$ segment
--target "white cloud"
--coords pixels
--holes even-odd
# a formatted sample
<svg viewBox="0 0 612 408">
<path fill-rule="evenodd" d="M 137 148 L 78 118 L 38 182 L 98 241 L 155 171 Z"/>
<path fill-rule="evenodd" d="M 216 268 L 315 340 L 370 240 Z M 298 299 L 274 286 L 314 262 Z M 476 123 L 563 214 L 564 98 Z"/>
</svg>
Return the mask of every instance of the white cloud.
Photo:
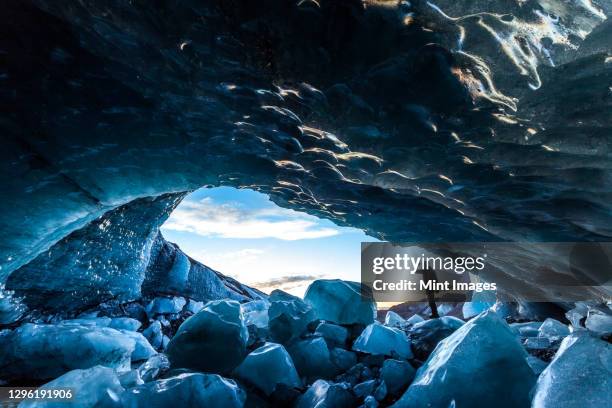
<svg viewBox="0 0 612 408">
<path fill-rule="evenodd" d="M 216 203 L 210 197 L 197 201 L 183 201 L 166 222 L 163 227 L 171 230 L 191 232 L 204 236 L 210 236 L 224 238 L 239 238 L 244 239 L 273 238 L 290 241 L 305 239 L 312 239 L 333 236 L 339 233 L 338 229 L 319 225 L 318 219 L 313 216 L 282 208 L 270 208 L 254 209 L 246 208 L 238 203 Z"/>
</svg>

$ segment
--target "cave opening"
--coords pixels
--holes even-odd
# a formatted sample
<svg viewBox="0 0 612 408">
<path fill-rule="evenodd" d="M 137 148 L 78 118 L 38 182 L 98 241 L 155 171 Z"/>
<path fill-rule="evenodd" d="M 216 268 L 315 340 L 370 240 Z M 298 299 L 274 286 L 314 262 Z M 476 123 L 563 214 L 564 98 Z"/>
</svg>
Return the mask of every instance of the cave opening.
<svg viewBox="0 0 612 408">
<path fill-rule="evenodd" d="M 175 244 L 191 258 L 242 283 L 267 293 L 277 288 L 297 296 L 303 296 L 308 285 L 315 279 L 338 279 L 360 281 L 360 243 L 379 241 L 356 228 L 338 226 L 331 221 L 307 213 L 281 207 L 271 201 L 267 195 L 250 189 L 239 189 L 231 187 L 200 188 L 187 195 L 173 211 L 160 229 L 163 236 L 169 241 Z"/>
</svg>

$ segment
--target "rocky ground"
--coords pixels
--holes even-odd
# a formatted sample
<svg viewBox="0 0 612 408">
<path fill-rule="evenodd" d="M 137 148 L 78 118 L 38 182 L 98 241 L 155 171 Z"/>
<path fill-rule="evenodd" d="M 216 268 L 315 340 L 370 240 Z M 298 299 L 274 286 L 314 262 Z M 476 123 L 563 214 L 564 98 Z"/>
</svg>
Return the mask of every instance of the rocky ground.
<svg viewBox="0 0 612 408">
<path fill-rule="evenodd" d="M 566 314 L 567 323 L 552 319 L 507 324 L 520 318 L 514 308 L 482 301 L 468 302 L 461 308 L 466 320 L 449 315 L 431 319 L 415 313 L 407 319 L 389 310 L 383 322 L 376 321 L 376 304 L 362 300 L 357 283 L 334 280 L 313 281 L 303 300 L 276 289 L 269 297 L 241 303 L 235 300 L 217 300 L 206 303 L 180 297 L 158 297 L 133 303 L 106 303 L 75 318 L 63 320 L 56 316 L 41 317 L 0 333 L 0 376 L 5 385 L 41 385 L 45 388 L 73 387 L 76 398 L 73 407 L 165 407 L 170 406 L 269 407 L 277 406 L 316 407 L 492 407 L 604 407 L 610 400 L 612 391 L 612 350 L 610 343 L 612 316 L 609 306 L 580 303 Z M 440 307 L 441 315 L 458 310 L 456 306 Z M 41 402 L 21 405 L 25 406 L 47 406 Z"/>
</svg>

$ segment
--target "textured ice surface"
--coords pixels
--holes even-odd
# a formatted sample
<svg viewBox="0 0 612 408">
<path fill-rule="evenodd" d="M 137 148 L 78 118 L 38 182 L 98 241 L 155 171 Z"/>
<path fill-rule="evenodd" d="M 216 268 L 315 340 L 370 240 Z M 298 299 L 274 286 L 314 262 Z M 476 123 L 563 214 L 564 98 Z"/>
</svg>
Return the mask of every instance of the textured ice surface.
<svg viewBox="0 0 612 408">
<path fill-rule="evenodd" d="M 392 359 L 387 359 L 383 364 L 380 374 L 380 378 L 385 382 L 388 391 L 390 395 L 397 396 L 411 383 L 415 375 L 416 371 L 411 364 L 405 361 Z"/>
<path fill-rule="evenodd" d="M 333 364 L 336 368 L 338 372 L 343 372 L 347 370 L 356 364 L 357 364 L 357 357 L 356 353 L 344 349 L 339 347 L 337 347 L 330 350 L 330 357 Z"/>
<path fill-rule="evenodd" d="M 569 328 L 564 324 L 552 318 L 548 318 L 543 322 L 539 328 L 538 333 L 538 337 L 542 337 L 546 338 L 552 342 L 561 340 L 566 336 L 570 334 Z"/>
<path fill-rule="evenodd" d="M 397 357 L 407 359 L 412 357 L 410 342 L 405 333 L 398 329 L 387 327 L 378 323 L 372 323 L 366 327 L 359 337 L 355 341 L 353 345 L 353 350 L 376 355 L 384 355 L 392 357 Z"/>
<path fill-rule="evenodd" d="M 537 337 L 539 333 L 539 330 L 543 322 L 525 322 L 523 323 L 514 323 L 510 324 L 511 330 L 518 335 L 524 337 Z"/>
<path fill-rule="evenodd" d="M 110 328 L 90 326 L 64 325 L 24 324 L 7 335 L 2 336 L 2 346 L 0 350 L 0 376 L 9 379 L 48 379 L 56 377 L 72 369 L 89 368 L 98 365 L 102 365 L 124 371 L 130 368 L 131 356 L 135 348 L 135 342 L 131 335 L 137 333 L 126 334 Z"/>
<path fill-rule="evenodd" d="M 592 309 L 589 313 L 585 323 L 585 327 L 589 330 L 600 335 L 607 335 L 612 334 L 612 312 L 606 312 L 596 309 Z"/>
<path fill-rule="evenodd" d="M 462 309 L 463 317 L 466 319 L 476 316 L 482 312 L 491 308 L 495 305 L 496 301 L 496 293 L 493 291 L 483 291 L 481 292 L 474 292 L 472 295 L 471 301 L 465 302 Z"/>
<path fill-rule="evenodd" d="M 338 346 L 344 346 L 347 340 L 348 336 L 348 330 L 344 327 L 330 323 L 325 322 L 321 322 L 316 328 L 315 333 L 323 337 L 327 342 L 331 346 L 337 345 Z"/>
<path fill-rule="evenodd" d="M 246 398 L 244 391 L 240 389 L 234 381 L 215 374 L 185 373 L 173 377 L 152 382 L 127 390 L 122 397 L 123 408 L 153 408 L 184 407 L 213 407 L 242 408 Z"/>
<path fill-rule="evenodd" d="M 248 337 L 248 332 L 243 319 L 240 304 L 235 301 L 210 301 L 201 311 L 187 319 L 179 328 L 167 347 L 167 353 L 173 368 L 188 368 L 210 372 L 221 373 L 228 373 L 240 363 L 246 354 L 246 345 Z"/>
<path fill-rule="evenodd" d="M 290 387 L 301 387 L 301 382 L 291 357 L 281 344 L 267 343 L 248 354 L 242 363 L 236 368 L 235 373 L 238 378 L 253 385 L 263 392 L 268 395 L 272 393 L 278 384 L 284 384 Z"/>
<path fill-rule="evenodd" d="M 162 326 L 160 321 L 155 320 L 141 333 L 147 338 L 150 343 L 154 348 L 158 349 L 162 346 L 163 340 Z"/>
<path fill-rule="evenodd" d="M 262 300 L 255 300 L 241 304 L 241 308 L 244 316 L 245 324 L 246 326 L 253 325 L 261 329 L 266 329 L 269 324 L 268 310 L 270 306 L 270 302 L 266 300 L 260 299 Z"/>
<path fill-rule="evenodd" d="M 348 384 L 340 383 L 334 383 L 323 380 L 316 380 L 310 387 L 297 401 L 296 408 L 348 408 L 353 406 L 355 398 L 350 391 L 350 387 Z"/>
<path fill-rule="evenodd" d="M 570 335 L 564 339 L 554 359 L 542 373 L 538 379 L 533 400 L 532 408 L 598 408 L 609 406 L 612 399 L 612 345 L 583 331 Z"/>
<path fill-rule="evenodd" d="M 185 310 L 194 314 L 200 311 L 204 306 L 204 302 L 201 302 L 190 299 L 185 307 Z"/>
<path fill-rule="evenodd" d="M 329 349 L 324 339 L 319 337 L 299 341 L 288 347 L 289 352 L 300 376 L 310 380 L 319 378 L 328 379 L 333 377 L 336 373 L 336 368 L 332 361 Z"/>
<path fill-rule="evenodd" d="M 269 324 L 269 329 L 272 339 L 276 342 L 284 344 L 300 336 L 306 329 L 309 323 L 316 320 L 315 314 L 312 308 L 301 299 L 279 290 L 274 290 L 270 295 L 269 300 L 271 303 L 268 310 Z"/>
<path fill-rule="evenodd" d="M 417 323 L 423 322 L 425 319 L 419 315 L 417 314 L 415 314 L 413 315 L 407 319 L 406 318 L 406 323 L 410 325 L 413 325 Z"/>
<path fill-rule="evenodd" d="M 405 319 L 395 312 L 391 311 L 387 311 L 386 315 L 385 316 L 385 325 L 386 325 L 390 327 L 396 327 L 400 328 L 405 326 L 407 323 Z M 416 322 L 413 319 L 412 323 Z"/>
<path fill-rule="evenodd" d="M 131 355 L 131 359 L 133 362 L 137 361 L 146 360 L 157 353 L 147 339 L 140 333 L 128 330 L 119 330 L 123 335 L 128 337 L 134 341 L 135 345 L 134 350 Z"/>
<path fill-rule="evenodd" d="M 170 362 L 165 354 L 160 353 L 150 357 L 147 361 L 143 363 L 138 367 L 139 375 L 144 382 L 149 382 L 158 377 L 162 373 L 170 369 Z"/>
<path fill-rule="evenodd" d="M 378 383 L 376 380 L 372 379 L 373 380 L 368 380 L 361 383 L 356 384 L 353 388 L 353 393 L 358 397 L 363 398 L 367 396 L 373 394 L 374 390 Z"/>
<path fill-rule="evenodd" d="M 362 324 L 367 325 L 374 321 L 376 314 L 376 308 L 373 302 L 364 299 L 361 295 L 360 283 L 345 281 L 336 279 L 334 280 L 316 280 L 307 289 L 304 300 L 311 305 L 315 311 L 317 318 L 340 324 Z"/>
<path fill-rule="evenodd" d="M 156 297 L 147 305 L 146 310 L 147 314 L 152 318 L 158 314 L 174 314 L 178 313 L 182 310 L 186 303 L 185 299 L 181 297 L 165 298 L 167 297 Z"/>
<path fill-rule="evenodd" d="M 119 318 L 114 318 L 110 321 L 109 326 L 110 328 L 127 330 L 132 331 L 137 331 L 141 327 L 142 323 L 135 319 L 127 317 L 117 317 Z"/>
<path fill-rule="evenodd" d="M 72 390 L 73 398 L 70 402 L 54 402 L 50 400 L 33 402 L 23 402 L 18 406 L 21 408 L 46 408 L 70 406 L 76 408 L 121 408 L 120 399 L 124 390 L 114 370 L 110 368 L 102 366 L 95 366 L 87 369 L 76 369 L 68 372 L 41 387 L 43 389 L 66 389 L 68 388 Z"/>
<path fill-rule="evenodd" d="M 427 320 L 413 325 L 409 332 L 413 351 L 418 359 L 425 360 L 434 349 L 439 341 L 447 337 L 464 324 L 463 320 L 449 316 L 444 316 L 439 318 Z"/>
<path fill-rule="evenodd" d="M 394 407 L 461 407 L 484 408 L 496 407 L 505 408 L 528 407 L 530 403 L 530 391 L 535 382 L 536 377 L 527 362 L 527 354 L 507 324 L 492 311 L 482 314 L 465 324 L 448 337 L 441 341 L 425 363 L 418 371 L 414 380 L 408 389 Z"/>
</svg>

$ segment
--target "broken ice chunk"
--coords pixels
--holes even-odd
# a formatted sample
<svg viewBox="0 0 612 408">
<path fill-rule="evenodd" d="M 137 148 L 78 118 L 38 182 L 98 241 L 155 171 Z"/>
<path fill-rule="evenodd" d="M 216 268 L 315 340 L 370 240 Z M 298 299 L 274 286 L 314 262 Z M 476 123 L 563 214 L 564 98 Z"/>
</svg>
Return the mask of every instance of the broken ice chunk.
<svg viewBox="0 0 612 408">
<path fill-rule="evenodd" d="M 317 327 L 315 333 L 323 337 L 327 341 L 330 346 L 344 346 L 347 340 L 348 336 L 348 331 L 345 327 L 325 322 L 321 322 Z"/>
<path fill-rule="evenodd" d="M 468 319 L 477 315 L 493 307 L 497 301 L 496 297 L 496 293 L 493 291 L 483 291 L 479 292 L 474 292 L 472 295 L 471 301 L 464 303 L 462 310 L 464 319 Z"/>
<path fill-rule="evenodd" d="M 186 303 L 185 299 L 181 297 L 165 298 L 167 297 L 156 297 L 147 305 L 146 310 L 148 316 L 153 317 L 158 314 L 175 314 L 181 312 Z"/>
<path fill-rule="evenodd" d="M 587 329 L 597 334 L 598 335 L 603 336 L 612 334 L 612 314 L 603 311 L 598 309 L 591 309 L 586 320 L 585 325 Z"/>
<path fill-rule="evenodd" d="M 204 302 L 198 301 L 192 300 L 194 299 L 189 299 L 189 300 L 186 306 L 185 305 L 185 310 L 194 314 L 200 311 L 204 306 Z"/>
<path fill-rule="evenodd" d="M 150 326 L 143 331 L 142 333 L 148 340 L 152 346 L 156 349 L 161 348 L 163 339 L 162 327 L 160 321 L 156 321 L 152 322 Z"/>
<path fill-rule="evenodd" d="M 530 391 L 535 382 L 536 377 L 526 361 L 527 355 L 516 336 L 504 321 L 491 311 L 487 311 L 465 324 L 448 337 L 441 341 L 425 363 L 417 372 L 416 377 L 408 389 L 394 407 L 492 407 L 505 408 L 526 407 L 530 405 Z"/>
<path fill-rule="evenodd" d="M 405 361 L 391 359 L 387 359 L 383 364 L 380 374 L 380 378 L 385 382 L 389 394 L 395 396 L 400 395 L 413 379 L 415 375 L 416 371 L 412 366 L 412 365 Z"/>
<path fill-rule="evenodd" d="M 457 318 L 449 316 L 442 317 L 428 320 L 413 325 L 409 332 L 413 350 L 416 357 L 421 360 L 425 360 L 435 348 L 438 342 L 452 334 L 456 330 L 462 326 L 464 322 Z"/>
<path fill-rule="evenodd" d="M 250 353 L 236 369 L 235 374 L 238 378 L 253 385 L 268 395 L 272 394 L 278 384 L 284 384 L 290 387 L 300 387 L 301 383 L 292 360 L 290 356 L 282 345 L 273 343 L 267 343 Z"/>
<path fill-rule="evenodd" d="M 354 350 L 366 353 L 378 355 L 384 355 L 392 357 L 399 357 L 405 359 L 413 358 L 410 346 L 410 342 L 405 334 L 399 329 L 387 327 L 378 323 L 373 323 L 368 325 L 355 342 L 353 346 Z"/>
<path fill-rule="evenodd" d="M 310 306 L 300 299 L 280 290 L 274 290 L 269 297 L 270 306 L 268 310 L 269 324 L 269 329 L 271 337 L 275 342 L 285 344 L 299 337 L 306 329 L 309 323 L 316 320 L 314 312 Z"/>
<path fill-rule="evenodd" d="M 129 336 L 116 330 L 104 327 L 72 325 L 43 325 L 27 323 L 14 330 L 9 334 L 2 337 L 3 343 L 0 349 L 0 379 L 48 379 L 57 377 L 70 370 L 80 368 L 88 368 L 98 365 L 102 365 L 126 372 L 130 367 L 130 358 L 135 347 L 135 341 Z"/>
<path fill-rule="evenodd" d="M 210 407 L 239 408 L 243 407 L 246 397 L 245 393 L 233 380 L 227 379 L 215 374 L 185 373 L 170 378 L 155 381 L 127 390 L 122 397 L 123 408 L 156 408 L 179 407 Z"/>
<path fill-rule="evenodd" d="M 147 339 L 140 333 L 132 331 L 126 330 L 118 330 L 126 336 L 134 340 L 135 344 L 134 350 L 131 355 L 131 359 L 133 362 L 138 361 L 145 360 L 154 355 L 158 353 L 151 345 Z"/>
<path fill-rule="evenodd" d="M 560 348 L 552 361 L 539 377 L 536 387 L 532 404 L 532 408 L 597 408 L 609 406 L 612 399 L 612 345 L 607 342 L 593 336 L 585 331 L 573 333 L 565 338 L 561 344 Z"/>
<path fill-rule="evenodd" d="M 522 337 L 537 337 L 541 326 L 543 322 L 525 322 L 523 323 L 512 323 L 510 326 L 511 330 L 516 334 Z"/>
<path fill-rule="evenodd" d="M 333 364 L 336 369 L 336 372 L 342 372 L 346 371 L 352 367 L 357 363 L 357 357 L 356 353 L 338 347 L 334 348 L 330 351 L 330 357 Z"/>
<path fill-rule="evenodd" d="M 131 331 L 137 331 L 141 327 L 142 323 L 135 319 L 127 317 L 119 317 L 117 318 L 112 318 L 109 324 L 110 328 L 126 330 Z"/>
<path fill-rule="evenodd" d="M 331 360 L 330 352 L 324 339 L 319 337 L 302 340 L 290 346 L 288 350 L 292 358 L 299 375 L 309 380 L 320 378 L 328 379 L 333 377 L 336 373 L 336 369 Z"/>
<path fill-rule="evenodd" d="M 372 395 L 365 397 L 363 405 L 364 408 L 376 408 L 378 407 L 378 403 L 374 396 L 370 396 Z"/>
<path fill-rule="evenodd" d="M 589 309 L 589 305 L 584 302 L 577 302 L 574 304 L 574 308 L 566 312 L 565 316 L 571 323 L 573 327 L 578 328 L 583 327 L 581 321 L 588 315 Z"/>
<path fill-rule="evenodd" d="M 187 368 L 209 372 L 224 373 L 229 373 L 242 361 L 246 353 L 246 348 L 248 332 L 243 319 L 240 304 L 235 301 L 221 300 L 208 302 L 201 311 L 184 321 L 168 345 L 167 353 L 173 368 Z"/>
<path fill-rule="evenodd" d="M 544 337 L 530 337 L 525 339 L 523 343 L 526 349 L 531 350 L 541 350 L 550 348 L 552 346 L 551 342 L 548 338 Z"/>
<path fill-rule="evenodd" d="M 18 405 L 21 408 L 30 408 L 59 407 L 68 406 L 76 408 L 101 407 L 102 408 L 121 408 L 120 399 L 124 389 L 119 380 L 114 370 L 110 368 L 101 366 L 95 366 L 87 369 L 77 369 L 70 371 L 50 382 L 42 386 L 41 389 L 63 389 L 70 388 L 73 396 L 71 402 L 56 402 L 51 400 L 31 401 L 25 401 Z"/>
<path fill-rule="evenodd" d="M 244 316 L 245 324 L 246 326 L 253 325 L 261 329 L 267 328 L 269 324 L 268 310 L 271 304 L 268 301 L 260 299 L 261 300 L 255 300 L 241 304 L 241 308 Z"/>
<path fill-rule="evenodd" d="M 161 374 L 169 370 L 170 368 L 170 363 L 166 355 L 160 353 L 151 357 L 145 362 L 138 367 L 138 369 L 140 376 L 144 382 L 149 382 L 157 378 Z"/>
<path fill-rule="evenodd" d="M 336 280 L 317 280 L 311 283 L 306 292 L 304 300 L 311 305 L 315 311 L 317 318 L 339 324 L 362 324 L 367 325 L 374 321 L 376 314 L 376 308 L 373 302 L 362 297 L 360 284 L 356 282 L 352 282 L 335 279 Z"/>
<path fill-rule="evenodd" d="M 385 321 L 384 325 L 391 327 L 403 328 L 406 324 L 406 320 L 402 318 L 399 314 L 390 310 L 386 312 Z"/>
<path fill-rule="evenodd" d="M 543 322 L 538 331 L 538 337 L 543 337 L 547 338 L 552 342 L 558 341 L 570 334 L 569 328 L 562 323 L 552 318 L 548 318 Z"/>
<path fill-rule="evenodd" d="M 298 400 L 295 408 L 348 408 L 354 406 L 355 399 L 349 390 L 349 385 L 345 383 L 333 383 L 323 380 L 317 380 Z"/>
<path fill-rule="evenodd" d="M 372 394 L 377 384 L 377 380 L 371 379 L 373 380 L 368 380 L 361 383 L 357 384 L 353 387 L 353 392 L 356 396 L 360 398 L 364 398 L 367 396 Z"/>
<path fill-rule="evenodd" d="M 406 320 L 407 325 L 413 325 L 424 321 L 425 319 L 419 315 L 417 314 L 415 314 Z"/>
</svg>

